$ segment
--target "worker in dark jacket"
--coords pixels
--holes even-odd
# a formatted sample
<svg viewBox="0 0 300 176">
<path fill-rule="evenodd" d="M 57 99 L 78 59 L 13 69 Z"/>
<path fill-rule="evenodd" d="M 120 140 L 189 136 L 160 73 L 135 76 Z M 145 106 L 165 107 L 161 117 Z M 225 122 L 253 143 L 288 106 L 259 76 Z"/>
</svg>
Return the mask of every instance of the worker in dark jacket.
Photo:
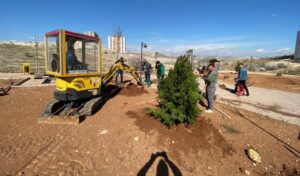
<svg viewBox="0 0 300 176">
<path fill-rule="evenodd" d="M 236 80 L 235 90 L 232 92 L 235 93 L 237 92 L 237 88 L 238 84 L 241 84 L 244 88 L 246 91 L 246 95 L 249 96 L 249 91 L 246 84 L 247 78 L 247 69 L 242 62 L 240 65 L 239 75 L 238 73 L 238 78 Z"/>
<path fill-rule="evenodd" d="M 214 65 L 212 64 L 211 63 L 208 67 L 208 73 L 204 78 L 204 79 L 206 86 L 206 98 L 208 103 L 208 107 L 206 111 L 204 112 L 211 113 L 212 113 L 214 108 L 214 101 L 215 93 L 216 89 L 217 75 L 214 69 Z"/>
<path fill-rule="evenodd" d="M 152 68 L 151 64 L 147 61 L 145 61 L 144 64 L 144 68 L 143 69 L 145 73 L 145 83 L 149 86 L 152 84 L 151 77 L 150 78 Z"/>
</svg>

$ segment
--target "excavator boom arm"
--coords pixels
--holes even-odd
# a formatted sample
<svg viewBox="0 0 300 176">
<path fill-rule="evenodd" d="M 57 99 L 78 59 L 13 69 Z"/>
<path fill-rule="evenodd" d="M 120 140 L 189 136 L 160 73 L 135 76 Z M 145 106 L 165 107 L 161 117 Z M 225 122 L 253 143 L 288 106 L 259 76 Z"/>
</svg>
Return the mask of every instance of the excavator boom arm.
<svg viewBox="0 0 300 176">
<path fill-rule="evenodd" d="M 117 63 L 115 64 L 114 64 L 106 74 L 102 77 L 102 81 L 104 85 L 107 85 L 108 81 L 109 83 L 110 81 L 118 72 L 119 71 L 123 71 L 127 73 L 130 73 L 136 80 L 139 85 L 141 82 L 141 77 L 139 76 L 134 68 L 128 65 L 121 63 Z"/>
</svg>

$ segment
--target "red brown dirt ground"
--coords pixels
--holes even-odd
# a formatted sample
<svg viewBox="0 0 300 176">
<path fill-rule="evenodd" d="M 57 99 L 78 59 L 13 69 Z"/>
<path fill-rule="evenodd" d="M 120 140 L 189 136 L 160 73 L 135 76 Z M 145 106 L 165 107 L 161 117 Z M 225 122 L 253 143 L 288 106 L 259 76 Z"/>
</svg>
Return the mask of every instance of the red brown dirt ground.
<svg viewBox="0 0 300 176">
<path fill-rule="evenodd" d="M 0 79 L 0 88 L 4 88 L 8 86 L 13 82 L 14 82 L 14 80 L 2 79 Z"/>
<path fill-rule="evenodd" d="M 145 115 L 145 108 L 153 106 L 156 102 L 156 91 L 149 88 L 142 90 L 132 87 L 121 91 L 119 95 L 110 100 L 94 115 L 86 119 L 79 125 L 38 124 L 37 119 L 41 114 L 43 106 L 52 99 L 54 87 L 42 87 L 38 88 L 13 88 L 8 95 L 0 97 L 0 175 L 125 175 L 142 175 L 146 172 L 150 175 L 172 173 L 186 175 L 245 175 L 245 169 L 253 175 L 277 175 L 283 170 L 283 163 L 289 168 L 300 168 L 299 159 L 285 148 L 282 144 L 263 131 L 244 119 L 230 107 L 220 104 L 216 105 L 233 117 L 225 120 L 219 113 L 209 114 L 203 114 L 194 125 L 188 128 L 181 125 L 168 129 L 157 120 Z M 270 132 L 299 150 L 300 144 L 298 139 L 299 127 L 264 117 L 258 114 L 240 110 L 241 113 Z M 250 146 L 254 148 L 260 153 L 263 163 L 255 165 L 248 159 L 243 151 Z M 293 170 L 285 169 L 285 173 Z"/>
<path fill-rule="evenodd" d="M 251 74 L 251 72 L 248 76 L 248 84 L 258 87 L 272 89 L 285 91 L 289 92 L 300 93 L 300 76 L 281 76 L 262 74 Z M 230 85 L 234 85 L 235 83 L 234 78 L 238 75 L 234 73 L 219 73 L 219 79 Z"/>
</svg>

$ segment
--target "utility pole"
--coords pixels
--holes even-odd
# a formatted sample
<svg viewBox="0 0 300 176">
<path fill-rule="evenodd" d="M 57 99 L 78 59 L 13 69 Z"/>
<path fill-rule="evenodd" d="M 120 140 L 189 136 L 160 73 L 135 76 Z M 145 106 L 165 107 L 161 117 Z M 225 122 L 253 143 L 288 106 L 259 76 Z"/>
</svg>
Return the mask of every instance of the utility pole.
<svg viewBox="0 0 300 176">
<path fill-rule="evenodd" d="M 249 70 L 252 71 L 254 71 L 252 69 L 254 68 L 252 64 L 253 64 L 253 56 L 251 56 L 250 65 L 250 66 Z"/>
<path fill-rule="evenodd" d="M 36 55 L 36 72 L 40 73 L 39 72 L 39 67 L 38 54 L 38 44 L 40 43 L 38 43 L 36 35 L 35 36 L 35 41 Z"/>
<path fill-rule="evenodd" d="M 140 71 L 141 85 L 142 83 L 142 68 L 143 64 L 142 66 L 143 60 L 143 48 L 147 48 L 146 42 L 145 44 L 142 40 L 141 45 L 141 56 L 140 67 Z"/>
</svg>

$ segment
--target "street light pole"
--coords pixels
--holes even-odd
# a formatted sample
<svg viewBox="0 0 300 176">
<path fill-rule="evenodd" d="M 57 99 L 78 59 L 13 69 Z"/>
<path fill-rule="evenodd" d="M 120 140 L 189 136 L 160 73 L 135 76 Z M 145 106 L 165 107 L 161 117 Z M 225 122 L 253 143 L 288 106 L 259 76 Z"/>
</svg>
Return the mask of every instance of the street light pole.
<svg viewBox="0 0 300 176">
<path fill-rule="evenodd" d="M 36 35 L 35 36 L 35 41 L 36 55 L 36 72 L 39 73 L 39 66 L 38 53 L 38 44 L 40 43 L 38 43 Z"/>
<path fill-rule="evenodd" d="M 142 63 L 143 59 L 143 48 L 147 48 L 146 42 L 145 44 L 142 40 L 141 45 L 141 55 L 140 68 L 140 74 L 141 82 L 140 82 L 142 85 L 142 68 L 143 64 L 142 66 L 143 61 Z"/>
</svg>

